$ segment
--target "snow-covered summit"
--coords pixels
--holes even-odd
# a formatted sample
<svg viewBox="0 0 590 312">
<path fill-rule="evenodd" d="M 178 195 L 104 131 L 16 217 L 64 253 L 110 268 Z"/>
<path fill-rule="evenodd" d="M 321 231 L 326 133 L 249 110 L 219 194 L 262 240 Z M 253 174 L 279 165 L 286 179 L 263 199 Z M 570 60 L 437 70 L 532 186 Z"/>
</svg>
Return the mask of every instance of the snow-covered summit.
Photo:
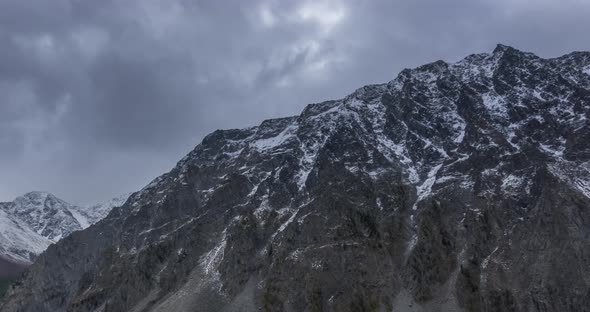
<svg viewBox="0 0 590 312">
<path fill-rule="evenodd" d="M 6 212 L 23 221 L 36 233 L 52 241 L 57 241 L 73 232 L 83 228 L 76 217 L 76 213 L 71 213 L 74 206 L 64 201 L 49 193 L 35 191 L 16 198 L 11 204 L 7 205 Z"/>
<path fill-rule="evenodd" d="M 0 203 L 0 256 L 10 261 L 27 264 L 31 262 L 51 244 L 56 242 L 76 231 L 82 230 L 104 218 L 113 207 L 122 205 L 130 194 L 126 194 L 112 199 L 107 202 L 95 205 L 82 207 L 70 204 L 48 192 L 34 191 L 18 197 L 13 202 Z"/>
</svg>

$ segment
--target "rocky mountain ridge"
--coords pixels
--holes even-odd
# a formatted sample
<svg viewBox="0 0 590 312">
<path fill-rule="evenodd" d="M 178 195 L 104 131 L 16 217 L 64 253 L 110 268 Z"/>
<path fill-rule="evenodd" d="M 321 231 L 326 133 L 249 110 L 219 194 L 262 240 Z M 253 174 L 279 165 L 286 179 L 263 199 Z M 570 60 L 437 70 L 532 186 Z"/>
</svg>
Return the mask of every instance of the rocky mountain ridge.
<svg viewBox="0 0 590 312">
<path fill-rule="evenodd" d="M 4 298 L 0 311 L 204 311 L 588 311 L 590 298 L 590 52 L 577 52 L 549 60 L 500 44 L 492 53 L 474 54 L 454 64 L 440 61 L 403 71 L 389 83 L 366 86 L 340 100 L 308 105 L 299 116 L 269 120 L 248 129 L 220 130 L 209 135 L 170 172 L 159 177 L 93 227 L 73 234 L 47 250 Z"/>
</svg>

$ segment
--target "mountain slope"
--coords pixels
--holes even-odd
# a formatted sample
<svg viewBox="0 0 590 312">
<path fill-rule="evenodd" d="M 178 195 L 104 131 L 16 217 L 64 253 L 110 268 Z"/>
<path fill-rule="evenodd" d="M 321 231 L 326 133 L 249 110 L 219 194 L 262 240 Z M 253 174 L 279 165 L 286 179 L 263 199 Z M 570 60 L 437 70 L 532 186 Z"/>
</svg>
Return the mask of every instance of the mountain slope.
<svg viewBox="0 0 590 312">
<path fill-rule="evenodd" d="M 36 256 L 46 249 L 53 241 L 40 235 L 32 230 L 29 225 L 18 219 L 13 217 L 0 209 L 0 256 L 8 261 L 16 263 L 28 264 L 32 262 Z"/>
<path fill-rule="evenodd" d="M 6 260 L 2 257 L 0 257 L 0 298 L 4 295 L 10 284 L 15 281 L 20 274 L 26 269 L 26 266 L 15 262 L 12 258 L 11 260 Z"/>
<path fill-rule="evenodd" d="M 590 53 L 579 52 L 548 60 L 500 44 L 492 53 L 476 54 L 454 64 L 439 61 L 402 72 L 389 83 L 363 87 L 341 100 L 309 105 L 299 116 L 265 121 L 257 127 L 213 132 L 169 172 L 155 180 L 94 226 L 74 234 L 47 249 L 3 301 L 0 311 L 195 311 L 392 311 L 587 311 L 590 304 L 590 125 Z"/>
</svg>

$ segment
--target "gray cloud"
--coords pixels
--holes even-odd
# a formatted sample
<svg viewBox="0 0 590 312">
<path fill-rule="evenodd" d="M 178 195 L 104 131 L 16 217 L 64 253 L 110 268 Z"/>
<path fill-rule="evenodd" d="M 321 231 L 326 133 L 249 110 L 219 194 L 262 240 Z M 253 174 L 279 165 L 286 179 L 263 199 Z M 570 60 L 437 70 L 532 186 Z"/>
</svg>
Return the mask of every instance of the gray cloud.
<svg viewBox="0 0 590 312">
<path fill-rule="evenodd" d="M 548 57 L 556 56 L 575 50 L 590 50 L 586 32 L 590 27 L 590 3 L 582 0 L 553 1 L 547 0 L 456 0 L 376 1 L 313 0 L 297 1 L 255 0 L 251 1 L 123 0 L 92 1 L 88 0 L 5 0 L 0 3 L 0 170 L 0 199 L 7 200 L 32 189 L 48 190 L 73 202 L 88 203 L 140 188 L 152 178 L 169 169 L 207 133 L 218 128 L 237 128 L 259 123 L 262 119 L 296 114 L 308 103 L 341 97 L 365 84 L 389 81 L 402 69 L 440 59 L 455 61 L 470 53 L 488 51 L 501 42 Z"/>
</svg>

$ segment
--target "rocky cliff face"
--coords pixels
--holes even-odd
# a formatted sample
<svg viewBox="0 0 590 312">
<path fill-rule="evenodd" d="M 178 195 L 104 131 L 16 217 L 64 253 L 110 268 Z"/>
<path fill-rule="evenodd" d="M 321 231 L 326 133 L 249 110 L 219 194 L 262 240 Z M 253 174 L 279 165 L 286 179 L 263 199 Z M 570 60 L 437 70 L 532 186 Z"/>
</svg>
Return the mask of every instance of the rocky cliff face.
<svg viewBox="0 0 590 312">
<path fill-rule="evenodd" d="M 0 311 L 462 311 L 590 311 L 590 53 L 574 53 L 550 60 L 500 45 L 491 53 L 472 55 L 453 65 L 442 61 L 403 71 L 388 84 L 366 86 L 340 100 L 309 105 L 299 116 L 265 121 L 257 127 L 213 132 L 168 173 L 154 180 L 95 226 L 73 234 L 46 250 L 4 299 Z"/>
</svg>

